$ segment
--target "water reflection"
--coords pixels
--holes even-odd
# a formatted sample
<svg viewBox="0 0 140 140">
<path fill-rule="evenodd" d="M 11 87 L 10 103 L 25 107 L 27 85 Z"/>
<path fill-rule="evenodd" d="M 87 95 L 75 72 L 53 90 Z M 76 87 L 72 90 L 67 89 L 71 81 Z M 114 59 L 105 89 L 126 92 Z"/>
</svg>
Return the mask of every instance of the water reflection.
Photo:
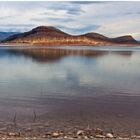
<svg viewBox="0 0 140 140">
<path fill-rule="evenodd" d="M 24 55 L 25 57 L 29 57 L 36 61 L 41 62 L 54 62 L 60 60 L 60 59 L 65 57 L 68 56 L 85 56 L 90 57 L 90 56 L 94 57 L 94 56 L 98 57 L 98 56 L 106 54 L 108 52 L 100 51 L 101 52 L 97 51 L 83 50 L 75 50 L 61 49 L 53 48 L 55 49 L 47 48 L 49 49 L 44 48 L 40 49 L 41 48 L 37 48 L 35 49 L 13 49 L 8 51 L 9 53 L 17 55 Z"/>
<path fill-rule="evenodd" d="M 36 61 L 43 62 L 50 62 L 57 61 L 64 57 L 69 56 L 79 56 L 94 57 L 98 57 L 103 55 L 113 53 L 111 54 L 115 53 L 113 54 L 119 54 L 123 56 L 129 56 L 127 57 L 131 56 L 132 52 L 130 51 L 122 51 L 124 52 L 118 51 L 105 51 L 95 50 L 77 49 L 79 50 L 73 49 L 66 49 L 62 48 L 64 49 L 58 48 L 34 48 L 36 49 L 30 48 L 26 49 L 22 48 L 24 49 L 11 49 L 7 51 L 10 54 L 20 55 L 24 55 L 25 57 L 29 57 Z"/>
<path fill-rule="evenodd" d="M 112 94 L 113 92 L 120 91 L 130 93 L 132 92 L 137 94 L 140 90 L 139 86 L 140 74 L 139 75 L 140 57 L 139 52 L 123 51 L 100 51 L 73 49 L 75 50 L 70 49 L 50 48 L 47 49 L 45 48 L 40 49 L 38 48 L 33 49 L 32 48 L 28 49 L 4 49 L 0 50 L 0 65 L 2 66 L 0 70 L 0 83 L 1 95 L 22 96 L 35 96 L 39 95 L 43 90 L 43 94 L 51 95 L 76 96 L 99 96 L 107 94 Z"/>
</svg>

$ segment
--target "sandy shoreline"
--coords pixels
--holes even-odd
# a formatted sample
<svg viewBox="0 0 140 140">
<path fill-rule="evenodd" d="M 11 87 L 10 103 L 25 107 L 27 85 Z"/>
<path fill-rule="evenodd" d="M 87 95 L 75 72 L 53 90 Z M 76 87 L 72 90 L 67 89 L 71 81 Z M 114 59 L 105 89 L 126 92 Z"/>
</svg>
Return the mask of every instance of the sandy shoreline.
<svg viewBox="0 0 140 140">
<path fill-rule="evenodd" d="M 86 135 L 88 135 L 88 138 L 93 138 L 98 135 L 102 135 L 100 136 L 105 138 L 107 133 L 111 133 L 115 137 L 132 138 L 130 137 L 140 136 L 139 123 L 140 125 L 139 115 L 135 116 L 131 115 L 127 116 L 127 111 L 121 114 L 120 110 L 121 106 L 115 103 L 110 106 L 103 102 L 106 99 L 99 100 L 92 98 L 79 98 L 75 99 L 61 98 L 44 97 L 42 98 L 22 99 L 15 101 L 18 99 L 1 99 L 0 106 L 0 111 L 2 115 L 0 117 L 0 133 L 2 137 L 8 136 L 9 137 L 44 137 L 48 138 L 53 137 L 53 133 L 58 133 L 58 137 L 65 137 L 69 136 L 73 138 L 87 138 Z M 127 108 L 130 108 L 131 103 L 127 103 Z M 81 133 L 79 137 L 77 134 L 80 129 Z M 136 106 L 139 105 L 136 101 Z M 89 106 L 95 106 L 92 108 Z M 106 108 L 105 105 L 106 104 Z"/>
<path fill-rule="evenodd" d="M 49 47 L 49 46 L 51 47 L 55 46 L 53 47 L 60 46 L 92 46 L 90 47 L 94 46 L 92 47 L 96 46 L 100 47 L 113 46 L 120 46 L 121 48 L 121 46 L 125 47 L 126 45 L 126 47 L 133 46 L 140 46 L 140 43 L 136 44 L 126 44 L 128 43 L 124 44 L 115 43 L 105 44 L 100 45 L 102 44 L 98 45 L 100 44 L 93 44 L 95 45 L 91 44 L 52 44 L 54 43 L 48 44 L 44 43 L 40 44 L 36 44 L 26 43 L 0 43 L 0 47 L 46 47 L 44 46 Z"/>
</svg>

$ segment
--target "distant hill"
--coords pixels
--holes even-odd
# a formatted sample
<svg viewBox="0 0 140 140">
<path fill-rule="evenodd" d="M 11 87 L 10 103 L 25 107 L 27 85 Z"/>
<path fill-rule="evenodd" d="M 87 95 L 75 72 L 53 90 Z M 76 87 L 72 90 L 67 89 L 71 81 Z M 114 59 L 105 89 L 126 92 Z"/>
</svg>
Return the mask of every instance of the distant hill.
<svg viewBox="0 0 140 140">
<path fill-rule="evenodd" d="M 135 40 L 131 35 L 127 35 L 114 38 L 109 38 L 103 35 L 96 33 L 89 33 L 82 35 L 92 39 L 102 40 L 116 43 L 137 43 L 139 42 Z"/>
<path fill-rule="evenodd" d="M 17 32 L 0 32 L 0 41 L 5 39 L 12 35 L 17 34 Z"/>
<path fill-rule="evenodd" d="M 112 38 L 112 42 L 113 41 L 117 43 L 138 43 L 131 35 L 127 35 L 125 36 L 118 37 L 116 38 Z"/>
<path fill-rule="evenodd" d="M 54 27 L 48 26 L 39 26 L 27 32 L 12 35 L 2 41 L 4 43 L 24 43 L 31 44 L 48 45 L 100 45 L 125 44 L 138 44 L 138 43 L 132 36 L 128 35 L 115 38 L 110 38 L 100 34 L 96 33 L 89 33 L 81 35 L 71 35 L 60 30 Z"/>
</svg>

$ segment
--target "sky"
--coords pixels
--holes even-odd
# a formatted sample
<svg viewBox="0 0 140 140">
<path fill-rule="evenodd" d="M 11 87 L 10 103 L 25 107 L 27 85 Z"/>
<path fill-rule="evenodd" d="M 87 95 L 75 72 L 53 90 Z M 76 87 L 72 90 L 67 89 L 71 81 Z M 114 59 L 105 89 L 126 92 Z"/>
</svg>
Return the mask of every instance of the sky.
<svg viewBox="0 0 140 140">
<path fill-rule="evenodd" d="M 35 27 L 43 25 L 44 26 L 54 26 L 68 33 L 74 34 L 74 35 L 87 33 L 88 32 L 95 32 L 100 33 L 109 37 L 113 37 L 125 35 L 132 35 L 136 39 L 140 40 L 140 2 L 124 1 L 123 2 L 119 1 L 114 2 L 104 1 L 97 2 L 87 1 L 46 1 L 42 2 L 38 1 L 21 1 L 13 2 L 9 1 L 5 2 L 0 1 L 0 31 L 24 32 L 30 30 Z"/>
</svg>

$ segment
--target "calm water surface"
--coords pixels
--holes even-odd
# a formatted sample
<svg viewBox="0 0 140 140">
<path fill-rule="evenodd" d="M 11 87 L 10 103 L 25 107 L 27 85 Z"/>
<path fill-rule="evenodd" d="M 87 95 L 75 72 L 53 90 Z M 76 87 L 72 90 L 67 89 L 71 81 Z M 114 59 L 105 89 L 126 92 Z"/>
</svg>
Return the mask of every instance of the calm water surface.
<svg viewBox="0 0 140 140">
<path fill-rule="evenodd" d="M 140 111 L 137 110 L 140 106 L 140 48 L 138 47 L 100 47 L 101 48 L 96 47 L 79 47 L 62 47 L 44 48 L 40 49 L 36 48 L 22 48 L 18 49 L 14 48 L 10 49 L 10 47 L 0 49 L 0 98 L 1 112 L 7 111 L 7 114 L 15 111 L 20 113 L 25 111 L 29 113 L 31 110 L 36 109 L 42 116 L 50 111 L 55 116 L 62 118 L 76 119 L 76 114 L 86 114 L 87 120 L 91 120 L 99 118 L 107 122 L 108 117 L 112 121 L 118 117 L 122 117 L 122 123 L 127 120 L 133 122 L 135 117 L 135 119 L 140 117 Z M 135 126 L 140 123 L 136 122 Z"/>
<path fill-rule="evenodd" d="M 88 51 L 84 49 L 82 52 L 78 49 L 82 49 L 82 46 L 76 50 L 76 47 L 71 50 L 67 48 L 64 50 L 53 48 L 55 49 L 43 49 L 42 51 L 39 49 L 23 49 L 17 50 L 3 49 L 5 48 L 0 49 L 0 97 L 12 97 L 16 96 L 20 97 L 25 96 L 35 97 L 36 96 L 40 96 L 40 94 L 46 95 L 57 96 L 63 96 L 67 97 L 72 96 L 90 96 L 92 97 L 97 96 L 101 96 L 113 94 L 120 94 L 126 96 L 140 96 L 140 85 L 139 87 L 140 79 L 140 74 L 139 70 L 140 66 L 140 51 L 137 49 L 129 49 L 124 51 L 125 48 L 111 49 L 103 50 L 100 48 L 95 50 L 87 48 Z M 115 92 L 121 92 L 119 93 L 113 93 Z"/>
</svg>

